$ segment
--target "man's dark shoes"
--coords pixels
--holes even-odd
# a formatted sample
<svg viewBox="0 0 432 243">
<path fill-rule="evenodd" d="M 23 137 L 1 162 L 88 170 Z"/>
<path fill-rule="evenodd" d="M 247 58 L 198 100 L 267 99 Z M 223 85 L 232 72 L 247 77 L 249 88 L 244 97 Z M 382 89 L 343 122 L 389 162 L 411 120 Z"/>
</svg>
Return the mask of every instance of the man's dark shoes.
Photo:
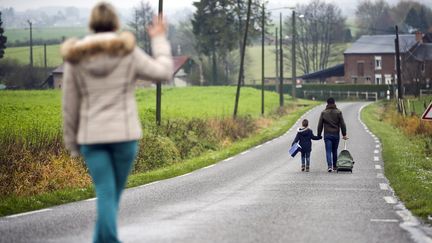
<svg viewBox="0 0 432 243">
<path fill-rule="evenodd" d="M 303 173 L 305 171 L 305 167 L 306 166 L 302 165 L 301 170 Z"/>
<path fill-rule="evenodd" d="M 308 171 L 310 170 L 308 166 L 307 166 L 305 170 L 306 172 L 310 172 Z"/>
<path fill-rule="evenodd" d="M 328 169 L 329 174 L 330 173 L 332 172 L 332 168 L 330 166 Z"/>
</svg>

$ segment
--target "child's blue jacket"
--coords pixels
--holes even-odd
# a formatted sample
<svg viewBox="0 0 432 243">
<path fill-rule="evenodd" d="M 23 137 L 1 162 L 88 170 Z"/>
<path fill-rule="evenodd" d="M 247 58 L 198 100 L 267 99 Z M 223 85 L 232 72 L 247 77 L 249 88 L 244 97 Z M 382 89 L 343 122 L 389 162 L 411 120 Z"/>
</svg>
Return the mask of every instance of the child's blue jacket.
<svg viewBox="0 0 432 243">
<path fill-rule="evenodd" d="M 300 127 L 302 128 L 298 128 L 296 137 L 295 138 L 292 144 L 292 145 L 298 142 L 299 140 L 299 143 L 302 149 L 301 148 L 301 152 L 306 153 L 310 153 L 312 149 L 312 144 L 311 140 L 320 140 L 322 137 L 314 135 L 312 130 L 308 128 L 306 128 Z"/>
</svg>

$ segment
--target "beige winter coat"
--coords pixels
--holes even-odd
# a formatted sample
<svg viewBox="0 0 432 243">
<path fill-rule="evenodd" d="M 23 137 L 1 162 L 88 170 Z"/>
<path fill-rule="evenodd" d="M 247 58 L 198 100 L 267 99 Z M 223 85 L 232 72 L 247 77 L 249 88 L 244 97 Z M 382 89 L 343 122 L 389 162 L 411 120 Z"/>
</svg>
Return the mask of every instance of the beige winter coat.
<svg viewBox="0 0 432 243">
<path fill-rule="evenodd" d="M 61 48 L 61 53 L 65 61 L 63 83 L 63 123 L 64 139 L 66 147 L 74 156 L 78 155 L 79 145 L 120 142 L 140 139 L 142 134 L 135 97 L 135 81 L 139 79 L 157 81 L 168 81 L 172 78 L 173 70 L 173 63 L 169 44 L 165 36 L 159 36 L 152 39 L 152 49 L 153 57 L 149 56 L 136 46 L 134 35 L 128 32 L 124 32 L 120 34 L 110 33 L 102 33 L 90 35 L 81 40 L 72 39 L 65 42 Z"/>
</svg>

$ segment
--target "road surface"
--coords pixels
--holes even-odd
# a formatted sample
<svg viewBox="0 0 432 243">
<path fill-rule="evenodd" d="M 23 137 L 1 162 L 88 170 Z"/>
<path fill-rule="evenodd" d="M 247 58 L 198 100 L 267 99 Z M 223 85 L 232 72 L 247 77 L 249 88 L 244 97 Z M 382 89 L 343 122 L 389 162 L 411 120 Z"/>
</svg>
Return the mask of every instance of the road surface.
<svg viewBox="0 0 432 243">
<path fill-rule="evenodd" d="M 358 116 L 360 109 L 366 103 L 340 103 L 340 108 L 343 112 L 347 124 L 349 140 L 349 148 L 356 162 L 353 174 L 349 173 L 327 173 L 323 140 L 313 142 L 313 149 L 311 159 L 311 172 L 300 172 L 299 156 L 293 159 L 288 154 L 288 149 L 295 136 L 299 122 L 283 136 L 214 165 L 182 176 L 131 189 L 125 191 L 121 205 L 119 238 L 124 242 L 259 242 L 339 242 L 343 243 L 388 242 L 396 243 L 413 242 L 414 237 L 419 242 L 430 242 L 428 238 L 420 234 L 419 227 L 410 228 L 411 233 L 400 226 L 407 225 L 399 215 L 401 211 L 383 175 L 383 165 L 379 141 L 371 135 L 360 121 Z M 95 200 L 88 200 L 30 213 L 0 218 L 0 242 L 90 242 L 95 218 Z M 311 128 L 316 132 L 317 121 L 323 105 L 304 115 L 309 120 Z"/>
</svg>

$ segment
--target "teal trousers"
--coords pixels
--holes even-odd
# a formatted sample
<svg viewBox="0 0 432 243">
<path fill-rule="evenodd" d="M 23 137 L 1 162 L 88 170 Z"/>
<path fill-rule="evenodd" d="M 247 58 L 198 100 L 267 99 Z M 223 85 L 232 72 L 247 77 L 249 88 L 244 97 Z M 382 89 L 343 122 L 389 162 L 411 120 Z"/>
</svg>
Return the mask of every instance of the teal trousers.
<svg viewBox="0 0 432 243">
<path fill-rule="evenodd" d="M 80 145 L 80 151 L 83 156 L 96 189 L 97 201 L 97 216 L 93 242 L 98 243 L 112 243 L 120 242 L 117 235 L 117 216 L 121 194 L 124 188 L 134 160 L 136 156 L 138 145 L 137 141 L 132 141 L 128 142 L 104 144 Z"/>
</svg>

